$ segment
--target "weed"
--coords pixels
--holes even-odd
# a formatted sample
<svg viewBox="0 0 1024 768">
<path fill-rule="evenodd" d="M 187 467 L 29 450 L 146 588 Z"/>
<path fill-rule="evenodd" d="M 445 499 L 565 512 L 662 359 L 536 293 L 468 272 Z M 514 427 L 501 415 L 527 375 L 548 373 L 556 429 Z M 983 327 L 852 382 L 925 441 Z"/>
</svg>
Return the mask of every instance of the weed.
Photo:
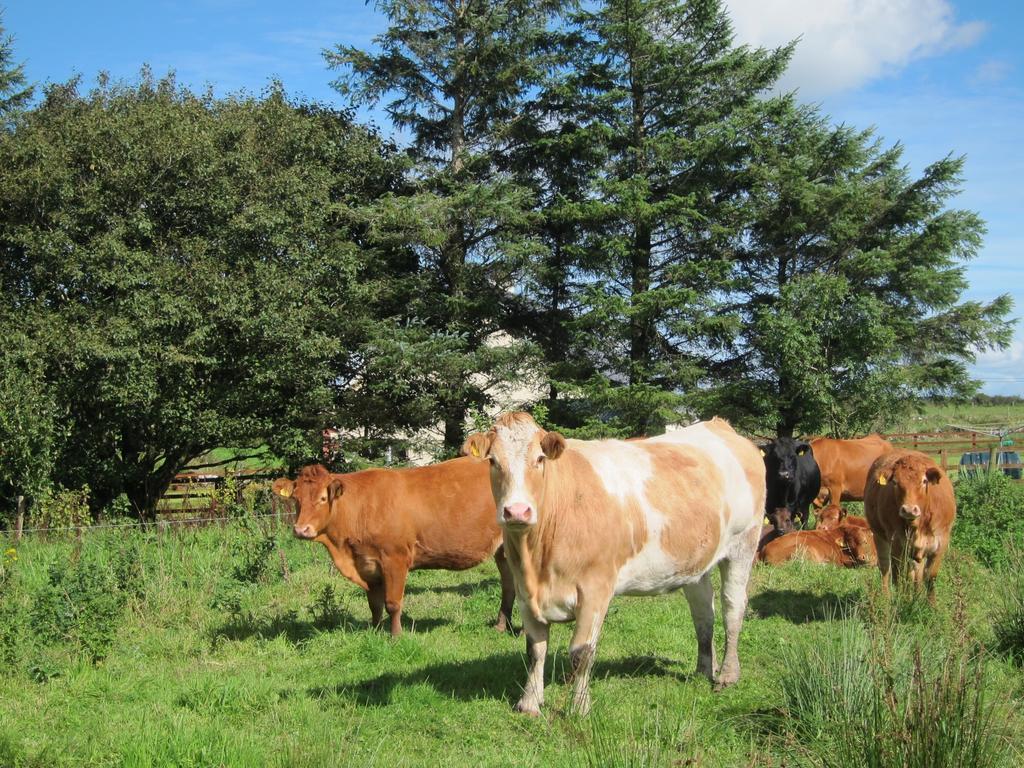
<svg viewBox="0 0 1024 768">
<path fill-rule="evenodd" d="M 232 544 L 233 562 L 231 577 L 236 581 L 243 584 L 254 584 L 267 581 L 272 573 L 276 572 L 271 566 L 271 555 L 276 547 L 276 542 L 273 534 L 262 529 L 256 519 L 250 516 L 244 516 L 239 520 Z"/>
<path fill-rule="evenodd" d="M 51 565 L 47 573 L 47 582 L 34 598 L 30 616 L 30 626 L 36 639 L 44 643 L 68 644 L 86 653 L 90 660 L 97 661 L 105 657 L 113 642 L 120 620 L 120 616 L 124 603 L 124 595 L 118 588 L 117 579 L 108 567 L 90 557 L 72 563 L 61 559 Z"/>
<path fill-rule="evenodd" d="M 328 583 L 323 585 L 309 609 L 316 627 L 327 630 L 341 627 L 348 622 L 349 617 L 335 591 L 333 584 Z"/>
<path fill-rule="evenodd" d="M 1011 658 L 1016 664 L 1024 666 L 1024 548 L 1016 547 L 1009 553 L 1009 565 L 1001 570 L 1003 587 L 993 620 L 996 650 Z"/>
</svg>

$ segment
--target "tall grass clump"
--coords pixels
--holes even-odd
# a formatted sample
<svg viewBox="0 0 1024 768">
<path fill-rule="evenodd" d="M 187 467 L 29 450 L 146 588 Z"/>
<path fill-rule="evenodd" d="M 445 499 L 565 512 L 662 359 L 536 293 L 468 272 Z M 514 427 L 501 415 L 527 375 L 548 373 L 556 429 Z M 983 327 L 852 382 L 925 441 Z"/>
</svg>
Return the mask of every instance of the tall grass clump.
<svg viewBox="0 0 1024 768">
<path fill-rule="evenodd" d="M 1014 546 L 1009 553 L 1009 565 L 1000 570 L 1002 588 L 1000 592 L 1000 601 L 997 605 L 993 620 L 993 627 L 995 638 L 995 649 L 1013 660 L 1016 664 L 1024 666 L 1024 547 Z"/>
<path fill-rule="evenodd" d="M 812 764 L 830 768 L 954 768 L 967 765 L 973 768 L 1008 765 L 995 702 L 986 692 L 985 657 L 974 649 L 965 634 L 949 639 L 894 622 L 873 624 L 853 613 L 838 622 L 839 636 L 813 646 L 805 640 L 786 647 L 781 685 L 787 729 L 792 731 L 803 757 Z"/>
<path fill-rule="evenodd" d="M 693 713 L 689 718 L 677 713 L 667 714 L 660 709 L 638 723 L 631 717 L 626 726 L 628 737 L 624 739 L 621 725 L 613 723 L 605 712 L 598 709 L 589 714 L 582 728 L 574 763 L 579 768 L 666 768 L 670 766 L 697 765 L 700 757 L 696 743 Z"/>
<path fill-rule="evenodd" d="M 1003 473 L 995 472 L 966 477 L 956 482 L 957 519 L 953 529 L 952 542 L 953 547 L 970 552 L 988 567 L 1003 567 L 1009 565 L 1009 552 L 1014 549 L 1024 548 L 1024 484 L 1015 483 Z"/>
</svg>

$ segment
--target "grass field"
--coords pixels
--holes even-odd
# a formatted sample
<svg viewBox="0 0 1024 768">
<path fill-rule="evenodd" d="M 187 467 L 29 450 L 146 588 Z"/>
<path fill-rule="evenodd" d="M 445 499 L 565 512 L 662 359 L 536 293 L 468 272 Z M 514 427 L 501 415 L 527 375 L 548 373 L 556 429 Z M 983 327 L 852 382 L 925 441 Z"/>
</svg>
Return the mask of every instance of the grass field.
<svg viewBox="0 0 1024 768">
<path fill-rule="evenodd" d="M 884 431 L 894 433 L 929 432 L 948 431 L 956 427 L 972 427 L 995 426 L 1005 427 L 1024 426 L 1024 405 L 991 405 L 957 404 L 929 405 L 924 406 L 922 413 L 908 416 L 885 426 Z"/>
<path fill-rule="evenodd" d="M 681 593 L 653 598 L 616 598 L 606 622 L 592 684 L 594 711 L 586 720 L 566 714 L 568 626 L 555 626 L 549 647 L 547 705 L 536 720 L 511 712 L 525 677 L 524 640 L 491 630 L 498 603 L 498 574 L 492 563 L 464 573 L 414 572 L 407 591 L 403 635 L 396 640 L 366 628 L 368 610 L 362 593 L 334 572 L 322 547 L 294 540 L 283 529 L 273 533 L 275 550 L 251 523 L 245 530 L 210 528 L 157 538 L 153 534 L 92 532 L 77 555 L 73 541 L 24 541 L 5 561 L 6 633 L 0 639 L 0 766 L 257 766 L 752 766 L 823 765 L 828 733 L 809 739 L 801 714 L 786 704 L 781 682 L 794 680 L 794 648 L 806 656 L 837 645 L 853 623 L 870 633 L 887 624 L 867 619 L 878 607 L 875 570 L 843 570 L 801 563 L 755 568 L 741 650 L 741 683 L 716 695 L 706 680 L 693 678 L 696 650 L 692 624 Z M 899 630 L 935 647 L 936 641 L 982 654 L 986 699 L 998 705 L 991 728 L 1003 765 L 1022 764 L 1022 671 L 1000 655 L 983 650 L 994 643 L 991 615 L 1002 581 L 967 556 L 953 551 L 940 578 L 938 610 L 917 612 Z M 47 615 L 38 605 L 51 562 L 77 561 L 80 572 L 108 568 L 121 579 L 126 601 L 106 620 L 115 624 L 102 657 L 94 663 L 85 650 L 98 642 L 64 617 L 65 635 L 42 642 Z M 91 595 L 88 577 L 71 583 Z M 839 620 L 853 610 L 860 618 Z"/>
</svg>

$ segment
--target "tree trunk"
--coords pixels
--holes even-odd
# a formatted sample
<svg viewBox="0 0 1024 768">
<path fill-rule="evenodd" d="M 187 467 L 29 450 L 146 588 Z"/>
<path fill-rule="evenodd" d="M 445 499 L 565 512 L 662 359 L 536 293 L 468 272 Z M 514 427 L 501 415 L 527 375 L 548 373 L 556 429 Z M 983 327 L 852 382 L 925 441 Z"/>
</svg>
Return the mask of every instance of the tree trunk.
<svg viewBox="0 0 1024 768">
<path fill-rule="evenodd" d="M 444 446 L 447 453 L 453 453 L 458 451 L 462 446 L 466 437 L 465 423 L 466 413 L 466 409 L 464 405 L 451 405 L 445 418 L 444 433 Z"/>
<path fill-rule="evenodd" d="M 637 306 L 640 298 L 651 289 L 651 230 L 649 225 L 641 221 L 636 226 L 631 268 L 631 300 L 634 310 L 630 318 L 630 365 L 629 380 L 632 385 L 646 383 L 651 351 L 651 321 L 646 311 L 638 311 Z"/>
</svg>

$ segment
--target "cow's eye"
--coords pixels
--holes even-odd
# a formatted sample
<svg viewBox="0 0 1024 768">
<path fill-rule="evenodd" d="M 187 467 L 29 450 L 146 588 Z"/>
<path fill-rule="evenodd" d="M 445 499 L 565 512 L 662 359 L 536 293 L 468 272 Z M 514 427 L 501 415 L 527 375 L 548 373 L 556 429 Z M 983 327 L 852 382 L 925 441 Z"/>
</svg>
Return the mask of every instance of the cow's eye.
<svg viewBox="0 0 1024 768">
<path fill-rule="evenodd" d="M 537 456 L 535 460 L 535 464 L 538 468 L 543 465 L 546 456 L 542 453 Z"/>
</svg>

